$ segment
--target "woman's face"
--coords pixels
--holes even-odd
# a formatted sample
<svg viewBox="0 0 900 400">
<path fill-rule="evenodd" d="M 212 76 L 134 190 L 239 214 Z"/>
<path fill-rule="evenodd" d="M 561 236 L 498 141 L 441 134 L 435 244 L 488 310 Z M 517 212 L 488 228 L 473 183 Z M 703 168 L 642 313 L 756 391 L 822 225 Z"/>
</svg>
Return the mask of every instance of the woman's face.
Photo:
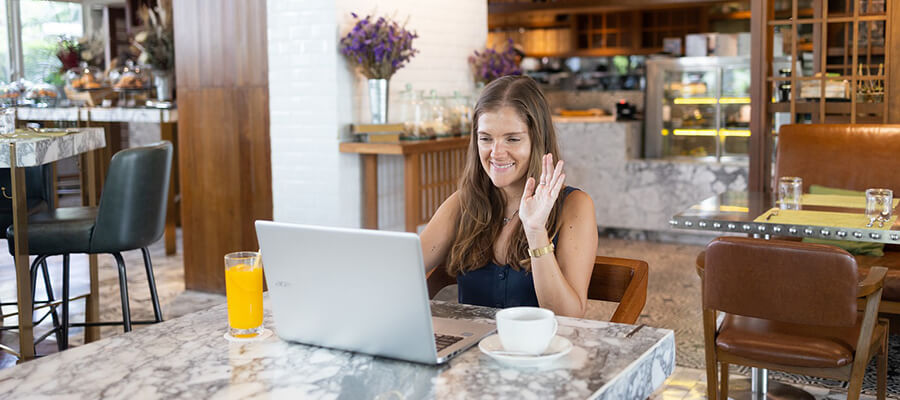
<svg viewBox="0 0 900 400">
<path fill-rule="evenodd" d="M 495 186 L 502 188 L 519 184 L 524 185 L 531 155 L 531 146 L 528 128 L 525 122 L 512 107 L 503 107 L 495 111 L 486 112 L 480 115 L 477 122 L 478 126 L 477 138 L 479 157 L 483 168 Z"/>
</svg>

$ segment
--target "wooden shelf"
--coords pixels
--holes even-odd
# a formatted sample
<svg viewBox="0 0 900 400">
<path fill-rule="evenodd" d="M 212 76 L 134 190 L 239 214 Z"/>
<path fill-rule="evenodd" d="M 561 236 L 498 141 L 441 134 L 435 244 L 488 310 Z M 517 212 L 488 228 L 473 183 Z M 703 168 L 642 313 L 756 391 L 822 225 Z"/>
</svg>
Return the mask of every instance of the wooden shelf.
<svg viewBox="0 0 900 400">
<path fill-rule="evenodd" d="M 751 17 L 751 13 L 748 9 L 747 11 L 739 11 L 723 14 L 714 14 L 709 16 L 709 20 L 749 20 Z M 798 17 L 814 17 L 814 10 L 810 8 L 798 9 Z M 774 13 L 777 20 L 782 20 L 791 18 L 791 10 L 781 11 Z"/>
<path fill-rule="evenodd" d="M 844 47 L 829 47 L 827 55 L 831 57 L 844 56 L 845 54 L 852 55 L 852 50 L 849 46 L 845 49 Z M 877 47 L 872 46 L 870 55 L 876 55 L 883 56 L 885 53 L 885 49 L 883 46 Z M 858 55 L 864 55 L 868 53 L 868 48 L 865 46 L 859 45 L 857 51 L 858 49 Z"/>
<path fill-rule="evenodd" d="M 825 110 L 827 114 L 851 114 L 851 101 L 837 101 L 826 99 Z M 884 112 L 884 103 L 856 103 L 857 113 L 876 114 L 880 114 Z M 796 103 L 796 112 L 803 114 L 817 114 L 820 109 L 820 103 L 816 101 L 802 101 Z M 770 113 L 779 112 L 790 112 L 790 102 L 780 102 L 778 103 L 771 103 L 767 109 Z"/>
</svg>

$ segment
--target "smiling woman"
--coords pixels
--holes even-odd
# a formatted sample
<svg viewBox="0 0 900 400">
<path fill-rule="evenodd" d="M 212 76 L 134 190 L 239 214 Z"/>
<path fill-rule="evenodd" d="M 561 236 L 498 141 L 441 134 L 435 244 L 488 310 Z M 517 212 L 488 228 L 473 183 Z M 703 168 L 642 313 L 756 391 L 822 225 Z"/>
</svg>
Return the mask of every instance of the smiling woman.
<svg viewBox="0 0 900 400">
<path fill-rule="evenodd" d="M 580 317 L 584 315 L 588 285 L 597 244 L 596 225 L 592 200 L 586 193 L 564 185 L 563 162 L 560 158 L 550 112 L 543 95 L 531 77 L 508 76 L 496 80 L 486 87 L 475 108 L 473 120 L 474 131 L 460 188 L 438 210 L 422 234 L 423 253 L 427 270 L 442 264 L 458 281 L 460 302 L 494 307 L 539 306 L 553 310 L 557 314 Z"/>
</svg>

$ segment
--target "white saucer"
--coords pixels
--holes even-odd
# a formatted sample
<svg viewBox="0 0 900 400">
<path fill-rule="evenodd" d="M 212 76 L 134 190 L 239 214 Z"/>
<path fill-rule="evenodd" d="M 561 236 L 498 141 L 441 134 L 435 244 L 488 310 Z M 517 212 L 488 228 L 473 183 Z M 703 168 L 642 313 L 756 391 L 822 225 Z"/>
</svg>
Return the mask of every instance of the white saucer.
<svg viewBox="0 0 900 400">
<path fill-rule="evenodd" d="M 534 356 L 522 355 L 513 355 L 501 354 L 495 353 L 504 351 L 498 334 L 494 334 L 481 340 L 479 344 L 479 349 L 485 354 L 503 364 L 519 367 L 532 367 L 551 362 L 564 356 L 572 350 L 573 346 L 569 340 L 561 336 L 554 336 L 548 347 L 543 354 Z"/>
</svg>

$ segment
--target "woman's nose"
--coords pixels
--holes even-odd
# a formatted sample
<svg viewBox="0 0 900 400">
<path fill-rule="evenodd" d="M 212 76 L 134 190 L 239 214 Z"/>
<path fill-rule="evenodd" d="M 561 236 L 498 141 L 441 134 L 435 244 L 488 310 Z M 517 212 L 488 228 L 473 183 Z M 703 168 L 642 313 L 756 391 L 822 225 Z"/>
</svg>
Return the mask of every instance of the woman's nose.
<svg viewBox="0 0 900 400">
<path fill-rule="evenodd" d="M 496 141 L 492 144 L 491 151 L 492 155 L 496 155 L 505 153 L 505 148 L 502 143 L 501 141 Z"/>
</svg>

